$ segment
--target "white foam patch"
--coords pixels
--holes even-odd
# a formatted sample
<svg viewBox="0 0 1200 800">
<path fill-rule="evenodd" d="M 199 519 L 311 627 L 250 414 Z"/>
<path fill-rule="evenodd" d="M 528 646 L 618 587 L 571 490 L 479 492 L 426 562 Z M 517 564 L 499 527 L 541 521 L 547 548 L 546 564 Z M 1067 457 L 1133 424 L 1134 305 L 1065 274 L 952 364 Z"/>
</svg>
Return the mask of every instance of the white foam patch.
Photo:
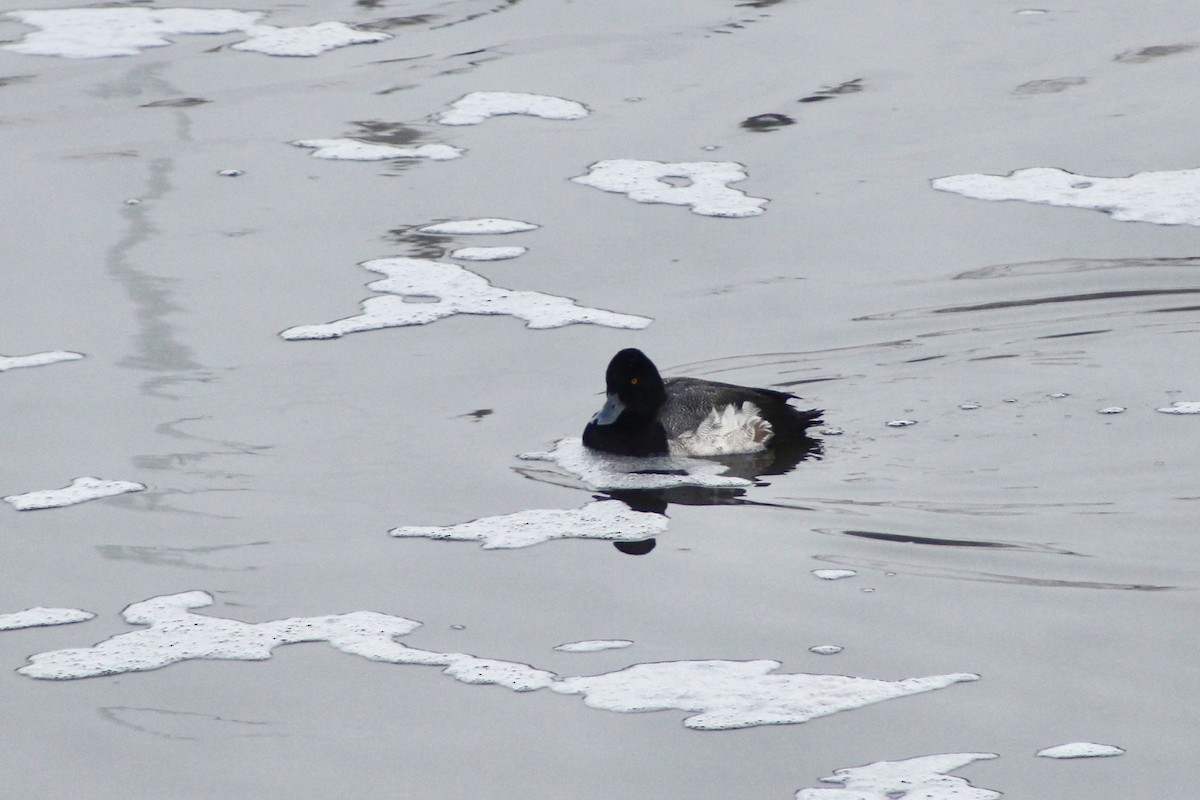
<svg viewBox="0 0 1200 800">
<path fill-rule="evenodd" d="M 670 163 L 643 160 L 618 159 L 600 161 L 590 165 L 588 174 L 571 178 L 574 182 L 608 191 L 627 195 L 630 199 L 644 203 L 661 203 L 689 206 L 694 213 L 708 216 L 738 218 L 761 215 L 769 199 L 752 197 L 727 185 L 748 178 L 744 166 L 735 162 L 692 162 Z M 668 177 L 690 181 L 690 185 L 676 186 L 667 182 Z"/>
<path fill-rule="evenodd" d="M 117 480 L 111 481 L 89 476 L 75 478 L 69 486 L 59 489 L 35 491 L 17 495 L 11 495 L 1 498 L 19 511 L 57 508 L 125 493 L 143 491 L 147 487 L 143 484 L 134 482 Z"/>
<path fill-rule="evenodd" d="M 233 50 L 250 51 L 276 56 L 299 57 L 313 57 L 334 49 L 353 45 L 376 43 L 392 39 L 391 35 L 381 32 L 360 30 L 339 21 L 328 21 L 300 27 L 280 27 L 264 25 L 256 25 L 246 30 L 248 40 L 231 46 Z"/>
<path fill-rule="evenodd" d="M 34 627 L 62 625 L 86 621 L 94 618 L 95 614 L 81 609 L 34 607 L 23 611 L 5 614 L 0 614 L 0 631 L 4 631 Z"/>
<path fill-rule="evenodd" d="M 1183 415 L 1200 414 L 1200 402 L 1188 401 L 1175 401 L 1171 406 L 1159 408 L 1156 410 L 1162 413 Z"/>
<path fill-rule="evenodd" d="M 344 652 L 377 661 L 401 664 L 444 666 L 444 672 L 465 683 L 501 685 L 518 692 L 549 686 L 555 674 L 513 662 L 485 659 L 462 653 L 440 653 L 411 648 L 394 641 L 394 637 L 405 635 L 420 626 L 420 622 L 376 612 L 360 611 L 345 614 L 250 623 L 189 613 L 193 609 L 210 606 L 214 599 L 206 592 L 194 591 L 152 598 L 129 606 L 122 614 L 128 623 L 150 626 L 142 630 L 119 634 L 92 647 L 54 651 L 31 656 L 28 664 L 17 671 L 29 677 L 51 680 L 75 679 L 156 669 L 193 659 L 267 660 L 277 645 L 323 641 Z"/>
<path fill-rule="evenodd" d="M 1123 754 L 1125 750 L 1117 746 L 1087 742 L 1074 742 L 1051 747 L 1040 750 L 1035 754 L 1038 756 L 1057 759 L 1065 759 L 1107 757 L 1117 756 Z"/>
<path fill-rule="evenodd" d="M 520 256 L 527 252 L 527 248 L 519 246 L 495 246 L 491 247 L 468 247 L 456 249 L 449 254 L 453 258 L 471 261 L 492 261 L 512 259 Z"/>
<path fill-rule="evenodd" d="M 812 574 L 819 579 L 830 581 L 847 578 L 857 575 L 856 570 L 842 569 L 818 569 L 812 570 Z"/>
<path fill-rule="evenodd" d="M 556 120 L 572 120 L 586 117 L 589 109 L 581 103 L 553 96 L 515 92 L 472 92 L 452 103 L 449 110 L 441 113 L 436 121 L 444 125 L 469 125 L 478 124 L 491 117 L 502 115 L 526 115 Z"/>
<path fill-rule="evenodd" d="M 803 673 L 773 674 L 782 664 L 771 660 L 741 661 L 709 660 L 638 664 L 615 672 L 589 677 L 562 678 L 550 688 L 559 693 L 583 695 L 587 706 L 614 711 L 637 712 L 675 709 L 691 713 L 683 722 L 686 727 L 701 730 L 724 730 L 775 724 L 794 724 L 881 701 L 942 688 L 959 682 L 978 680 L 975 674 L 941 675 L 892 681 Z"/>
<path fill-rule="evenodd" d="M 2 46 L 17 53 L 72 58 L 95 58 L 138 55 L 145 49 L 172 44 L 168 36 L 243 33 L 249 38 L 232 48 L 282 56 L 312 56 L 336 48 L 354 44 L 377 42 L 392 38 L 389 34 L 357 30 L 340 22 L 325 22 L 305 27 L 285 28 L 257 24 L 266 13 L 219 9 L 198 9 L 184 8 L 162 9 L 117 7 L 11 11 L 4 15 L 39 29 L 25 35 L 20 41 Z"/>
<path fill-rule="evenodd" d="M 419 626 L 418 622 L 368 611 L 323 617 L 286 619 L 255 624 L 189 613 L 212 604 L 213 598 L 201 590 L 157 597 L 128 606 L 121 614 L 128 623 L 150 626 L 142 630 L 119 634 L 92 647 L 54 651 L 31 656 L 28 664 L 17 671 L 33 678 L 61 680 L 157 669 L 177 662 L 199 658 L 245 660 L 266 660 L 277 645 L 306 641 L 328 641 L 336 647 L 342 645 L 365 657 L 384 659 L 397 644 L 390 637 L 407 634 Z"/>
<path fill-rule="evenodd" d="M 1115 220 L 1173 224 L 1200 225 L 1200 169 L 1135 173 L 1128 177 L 1113 178 L 1079 175 L 1055 168 L 1036 167 L 1015 171 L 1009 175 L 967 174 L 944 177 L 932 181 L 933 188 L 981 200 L 1019 200 L 1035 203 L 1097 210 L 1110 214 Z"/>
<path fill-rule="evenodd" d="M 696 486 L 712 488 L 739 488 L 752 485 L 751 481 L 741 478 L 722 475 L 728 468 L 718 462 L 682 457 L 630 457 L 611 454 L 586 448 L 578 437 L 559 440 L 552 451 L 524 453 L 518 456 L 524 460 L 553 462 L 564 470 L 578 477 L 597 490 L 650 489 L 663 489 L 684 486 Z"/>
<path fill-rule="evenodd" d="M 313 157 L 335 160 L 375 161 L 397 159 L 425 159 L 438 161 L 455 159 L 461 157 L 464 151 L 459 148 L 442 144 L 425 144 L 411 147 L 365 142 L 349 138 L 319 139 L 301 140 L 290 142 L 295 146 L 314 149 Z"/>
<path fill-rule="evenodd" d="M 0 355 L 0 372 L 11 369 L 40 366 L 66 361 L 78 360 L 84 358 L 83 354 L 67 351 L 47 351 L 23 356 L 6 356 Z"/>
<path fill-rule="evenodd" d="M 957 753 L 922 756 L 900 761 L 880 761 L 858 767 L 837 769 L 832 776 L 821 778 L 824 783 L 842 784 L 841 788 L 812 788 L 799 791 L 795 796 L 796 800 L 884 800 L 888 798 L 907 798 L 925 800 L 998 800 L 1002 793 L 972 786 L 967 780 L 946 774 L 976 761 L 997 758 L 995 753 Z"/>
<path fill-rule="evenodd" d="M 501 218 L 474 218 L 476 219 L 453 220 L 429 225 L 417 229 L 418 233 L 438 235 L 460 235 L 505 234 L 523 232 L 534 230 L 541 226 L 531 223 Z"/>
<path fill-rule="evenodd" d="M 979 677 L 965 674 L 883 681 L 833 675 L 771 674 L 781 665 L 775 661 L 686 661 L 637 664 L 612 673 L 583 677 L 565 677 L 525 664 L 458 653 L 442 653 L 409 647 L 394 640 L 415 630 L 421 623 L 401 617 L 369 611 L 251 623 L 191 612 L 213 604 L 212 596 L 200 590 L 156 597 L 128 606 L 121 614 L 128 623 L 147 627 L 112 637 L 93 646 L 37 653 L 18 672 L 28 677 L 47 680 L 66 680 L 151 670 L 188 660 L 207 659 L 259 661 L 269 659 L 275 646 L 324 641 L 340 651 L 379 662 L 443 667 L 444 673 L 464 683 L 497 685 L 520 692 L 547 688 L 564 695 L 583 695 L 585 705 L 617 711 L 683 710 L 692 714 L 684 722 L 689 728 L 710 730 L 799 722 L 891 698 L 927 691 Z"/>
<path fill-rule="evenodd" d="M 586 640 L 562 644 L 553 648 L 557 651 L 568 652 L 595 652 L 612 649 L 623 649 L 633 645 L 634 641 L 618 639 L 619 640 Z"/>
<path fill-rule="evenodd" d="M 279 335 L 288 340 L 337 338 L 349 333 L 430 323 L 456 314 L 511 315 L 525 320 L 530 329 L 545 329 L 585 323 L 625 329 L 640 329 L 650 324 L 652 319 L 578 305 L 569 298 L 534 292 L 495 287 L 483 277 L 458 265 L 416 258 L 389 258 L 365 262 L 361 266 L 388 277 L 369 283 L 367 288 L 392 295 L 367 298 L 362 303 L 363 313 L 329 323 L 297 326 L 284 331 Z M 419 302 L 410 302 L 407 298 L 417 298 Z"/>
<path fill-rule="evenodd" d="M 594 539 L 616 541 L 641 541 L 663 533 L 669 521 L 661 514 L 635 511 L 621 501 L 592 501 L 579 509 L 530 509 L 506 515 L 481 518 L 457 525 L 445 526 L 410 526 L 396 528 L 388 532 L 392 537 L 481 542 L 484 549 L 510 549 L 526 547 L 556 539 Z"/>
</svg>

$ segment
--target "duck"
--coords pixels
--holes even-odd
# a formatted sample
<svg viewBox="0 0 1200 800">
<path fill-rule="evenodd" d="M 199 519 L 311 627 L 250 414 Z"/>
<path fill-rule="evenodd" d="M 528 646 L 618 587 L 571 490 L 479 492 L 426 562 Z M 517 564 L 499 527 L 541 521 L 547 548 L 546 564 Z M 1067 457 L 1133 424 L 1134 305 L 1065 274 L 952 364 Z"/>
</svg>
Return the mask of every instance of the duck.
<svg viewBox="0 0 1200 800">
<path fill-rule="evenodd" d="M 808 428 L 822 423 L 822 409 L 801 410 L 789 404 L 797 395 L 772 389 L 749 387 L 689 377 L 662 378 L 654 363 L 638 348 L 625 348 L 614 355 L 606 370 L 606 402 L 585 427 L 581 442 L 590 449 L 618 455 L 644 457 L 668 455 L 710 457 L 757 453 L 801 442 L 813 442 L 807 435 Z"/>
</svg>

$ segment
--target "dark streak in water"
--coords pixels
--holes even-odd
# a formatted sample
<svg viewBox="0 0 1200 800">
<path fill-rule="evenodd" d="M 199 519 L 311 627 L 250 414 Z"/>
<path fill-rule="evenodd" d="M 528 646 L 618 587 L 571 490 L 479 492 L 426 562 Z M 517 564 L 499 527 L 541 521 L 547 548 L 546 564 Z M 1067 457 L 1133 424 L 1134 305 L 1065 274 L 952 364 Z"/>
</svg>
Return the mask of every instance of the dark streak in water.
<svg viewBox="0 0 1200 800">
<path fill-rule="evenodd" d="M 1168 257 L 1163 258 L 1085 259 L 1058 259 L 1043 261 L 999 264 L 968 271 L 953 276 L 953 280 L 968 279 L 984 279 L 1038 275 L 1051 275 L 1100 270 L 1151 267 L 1200 267 L 1200 257 Z"/>
<path fill-rule="evenodd" d="M 97 709 L 101 717 L 112 723 L 140 732 L 167 739 L 178 740 L 195 740 L 203 738 L 255 737 L 274 736 L 279 734 L 250 732 L 256 727 L 266 727 L 268 722 L 236 719 L 200 713 L 145 707 L 106 706 Z M 177 732 L 167 731 L 166 727 L 179 727 Z M 142 725 L 133 719 L 145 720 Z"/>
<path fill-rule="evenodd" d="M 849 377 L 865 377 L 861 375 L 851 376 L 843 375 L 830 376 L 773 383 L 769 385 L 773 388 L 789 388 L 802 385 L 819 383 L 832 381 L 843 380 Z"/>
<path fill-rule="evenodd" d="M 431 30 L 448 27 L 471 21 L 478 18 L 507 10 L 517 4 L 521 0 L 506 0 L 487 10 L 469 14 L 459 19 L 454 20 L 430 27 Z"/>
<path fill-rule="evenodd" d="M 180 108 L 186 108 L 208 103 L 212 101 L 203 98 L 187 96 L 189 97 L 184 97 L 165 99 L 142 104 L 138 107 L 147 108 L 157 108 L 161 107 Z"/>
<path fill-rule="evenodd" d="M 1184 306 L 1182 307 L 1175 307 L 1155 309 L 1151 310 L 1150 313 L 1166 313 L 1181 312 L 1200 311 L 1200 306 Z"/>
<path fill-rule="evenodd" d="M 1113 60 L 1123 63 L 1144 63 L 1154 59 L 1185 52 L 1196 49 L 1197 45 L 1193 44 L 1174 44 L 1168 45 L 1151 46 L 1135 50 L 1125 51 L 1115 56 Z"/>
<path fill-rule="evenodd" d="M 1023 543 L 980 540 L 954 539 L 921 536 L 912 534 L 898 534 L 874 531 L 854 530 L 845 530 L 841 531 L 821 531 L 823 532 L 887 542 L 936 546 L 1016 550 L 1023 551 L 1046 552 L 1062 555 L 1082 555 L 1071 551 L 1062 550 L 1044 545 L 1032 545 Z"/>
<path fill-rule="evenodd" d="M 1179 589 L 1183 587 L 1148 584 L 1118 583 L 1041 578 L 919 565 L 850 558 L 830 555 L 814 555 L 815 560 L 858 569 L 870 569 L 922 577 L 943 578 L 968 581 L 1019 585 L 1046 588 L 1093 589 L 1127 591 L 1163 591 Z"/>
<path fill-rule="evenodd" d="M 864 87 L 861 78 L 856 78 L 834 86 L 826 86 L 811 95 L 802 98 L 797 102 L 806 103 L 810 103 L 828 100 L 840 95 L 851 94 L 862 91 Z"/>
<path fill-rule="evenodd" d="M 1067 333 L 1046 335 L 1035 337 L 1038 339 L 1053 339 L 1066 338 L 1099 334 L 1112 332 L 1112 329 L 1097 329 L 1093 330 L 1082 331 Z"/>
<path fill-rule="evenodd" d="M 426 24 L 440 17 L 430 14 L 419 14 L 405 17 L 390 17 L 371 21 L 355 26 L 363 30 L 386 31 L 401 27 Z"/>
<path fill-rule="evenodd" d="M 931 310 L 934 314 L 971 312 L 1048 304 L 1066 303 L 1135 297 L 1186 294 L 1200 294 L 1200 289 L 1192 288 L 1176 288 L 1170 289 L 1118 290 L 1069 295 L 1063 295 L 1008 301 L 997 301 L 986 303 L 962 306 L 954 306 Z M 862 317 L 856 319 L 867 319 L 870 317 Z"/>
<path fill-rule="evenodd" d="M 155 566 L 168 566 L 204 570 L 231 571 L 252 571 L 257 568 L 253 566 L 235 567 L 216 567 L 193 562 L 190 557 L 197 555 L 204 556 L 212 553 L 244 547 L 265 545 L 269 542 L 261 541 L 244 544 L 187 548 L 120 545 L 97 545 L 96 549 L 102 557 L 113 560 L 127 560 Z"/>
</svg>

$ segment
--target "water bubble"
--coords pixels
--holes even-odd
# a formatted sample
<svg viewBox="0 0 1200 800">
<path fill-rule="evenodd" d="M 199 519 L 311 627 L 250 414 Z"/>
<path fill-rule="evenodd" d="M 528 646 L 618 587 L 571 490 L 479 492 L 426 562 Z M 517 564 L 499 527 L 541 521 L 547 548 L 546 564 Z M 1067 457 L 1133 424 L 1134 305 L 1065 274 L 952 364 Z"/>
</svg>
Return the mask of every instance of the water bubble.
<svg viewBox="0 0 1200 800">
<path fill-rule="evenodd" d="M 237 177 L 242 175 L 245 173 L 241 170 L 237 169 L 225 169 L 216 173 L 220 176 L 227 177 Z"/>
<path fill-rule="evenodd" d="M 1046 395 L 1051 398 L 1059 399 L 1069 397 L 1071 394 L 1064 392 L 1057 392 Z"/>
<path fill-rule="evenodd" d="M 1118 406 L 1112 406 L 1103 408 L 1097 410 L 1097 413 L 1104 414 L 1118 414 L 1128 410 L 1124 407 Z"/>
<path fill-rule="evenodd" d="M 844 430 L 838 427 L 826 427 L 819 430 L 820 434 L 828 436 L 833 436 L 842 435 L 844 432 Z"/>
<path fill-rule="evenodd" d="M 959 408 L 963 410 L 975 410 L 981 407 L 979 403 L 971 401 L 973 402 L 966 402 L 959 404 Z"/>
<path fill-rule="evenodd" d="M 844 648 L 838 645 L 817 645 L 809 648 L 810 652 L 822 655 L 833 655 L 841 652 Z"/>
<path fill-rule="evenodd" d="M 908 419 L 898 419 L 886 422 L 886 426 L 896 428 L 905 427 L 917 424 L 917 421 Z"/>
</svg>

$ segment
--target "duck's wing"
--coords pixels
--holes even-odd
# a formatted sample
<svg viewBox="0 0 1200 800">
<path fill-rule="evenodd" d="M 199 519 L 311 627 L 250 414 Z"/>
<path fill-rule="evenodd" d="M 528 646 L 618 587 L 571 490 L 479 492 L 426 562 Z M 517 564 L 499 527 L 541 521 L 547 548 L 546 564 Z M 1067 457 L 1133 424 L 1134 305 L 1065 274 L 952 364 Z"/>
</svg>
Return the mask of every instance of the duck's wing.
<svg viewBox="0 0 1200 800">
<path fill-rule="evenodd" d="M 718 419 L 724 417 L 725 425 L 734 424 L 733 414 L 739 427 L 760 428 L 754 439 L 764 445 L 777 438 L 803 437 L 808 426 L 820 423 L 822 411 L 816 409 L 800 410 L 790 405 L 789 401 L 796 398 L 794 394 L 770 389 L 748 387 L 694 378 L 669 378 L 665 381 L 667 400 L 658 414 L 669 439 L 676 439 L 694 432 L 704 424 L 713 422 L 714 413 Z M 765 420 L 767 430 L 762 430 L 756 419 Z"/>
</svg>

